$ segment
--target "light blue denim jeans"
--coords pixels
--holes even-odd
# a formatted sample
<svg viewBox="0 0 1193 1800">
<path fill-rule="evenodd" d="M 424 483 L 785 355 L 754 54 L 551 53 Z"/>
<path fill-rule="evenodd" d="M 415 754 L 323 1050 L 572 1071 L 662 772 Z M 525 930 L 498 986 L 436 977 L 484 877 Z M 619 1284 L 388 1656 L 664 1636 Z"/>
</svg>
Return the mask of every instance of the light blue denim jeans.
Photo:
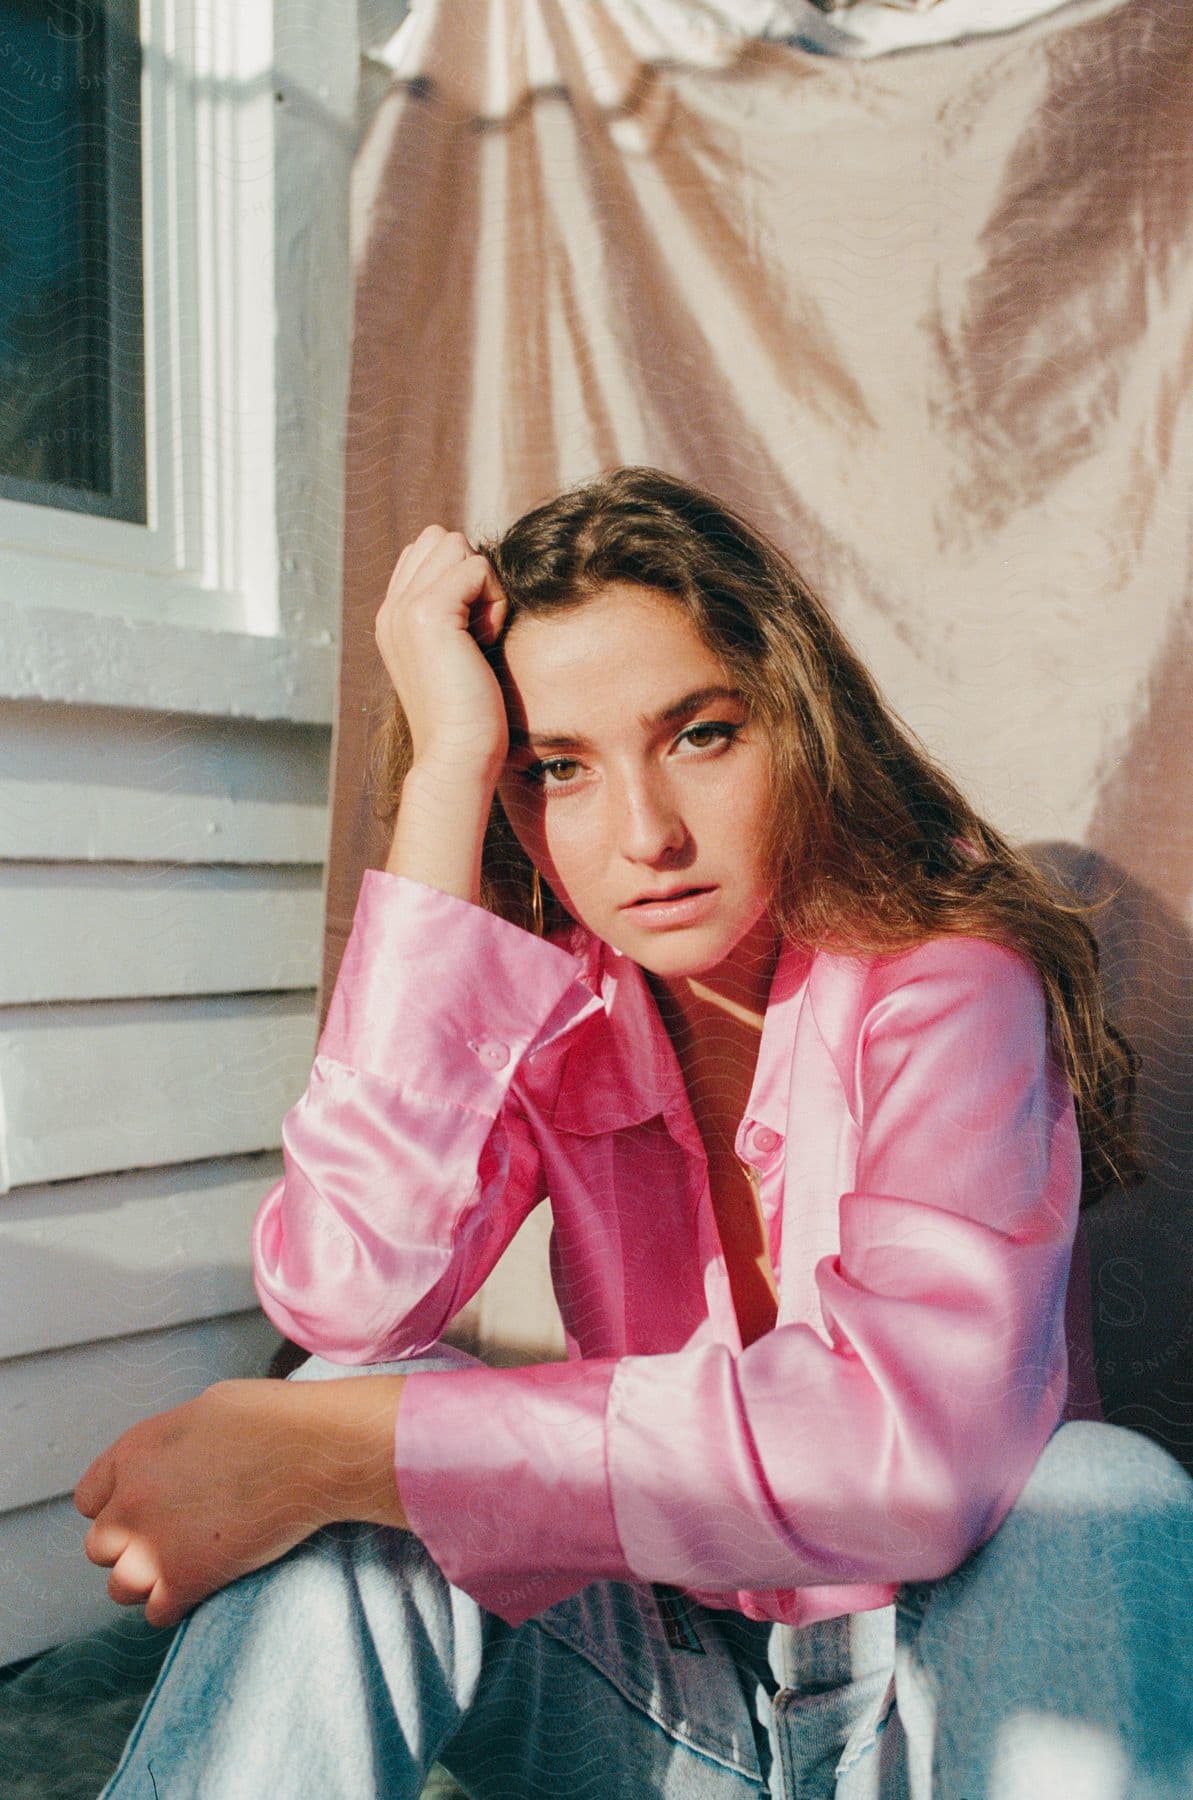
<svg viewBox="0 0 1193 1800">
<path fill-rule="evenodd" d="M 620 1800 L 620 1796 L 732 1800 L 751 1795 L 848 1800 L 1188 1800 L 1193 1793 L 1193 1482 L 1167 1453 L 1139 1434 L 1111 1426 L 1072 1422 L 1054 1433 L 1014 1509 L 994 1537 L 947 1579 L 902 1587 L 894 1605 L 794 1629 L 705 1608 L 650 1585 L 600 1582 L 514 1629 L 449 1584 L 413 1535 L 354 1523 L 334 1526 L 203 1602 L 183 1624 L 103 1800 L 400 1800 L 417 1795 L 436 1760 L 477 1800 Z M 420 1359 L 351 1370 L 311 1358 L 290 1379 L 421 1371 L 472 1360 L 444 1345 Z"/>
</svg>

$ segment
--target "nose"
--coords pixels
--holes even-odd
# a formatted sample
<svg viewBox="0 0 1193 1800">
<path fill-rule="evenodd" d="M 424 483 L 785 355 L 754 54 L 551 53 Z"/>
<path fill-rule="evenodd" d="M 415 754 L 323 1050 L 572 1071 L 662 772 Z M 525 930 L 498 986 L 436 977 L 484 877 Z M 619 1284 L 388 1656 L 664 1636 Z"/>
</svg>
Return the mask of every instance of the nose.
<svg viewBox="0 0 1193 1800">
<path fill-rule="evenodd" d="M 621 853 L 628 861 L 653 864 L 670 860 L 686 845 L 688 832 L 675 796 L 663 775 L 657 771 L 638 771 L 625 776 L 614 788 L 614 805 L 617 810 L 616 835 Z"/>
</svg>

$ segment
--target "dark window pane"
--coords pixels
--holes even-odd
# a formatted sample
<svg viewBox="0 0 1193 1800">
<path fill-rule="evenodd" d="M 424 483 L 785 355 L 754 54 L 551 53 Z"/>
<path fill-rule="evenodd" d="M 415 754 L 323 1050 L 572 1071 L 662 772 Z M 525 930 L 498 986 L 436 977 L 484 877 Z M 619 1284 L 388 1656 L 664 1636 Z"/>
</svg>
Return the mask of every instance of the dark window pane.
<svg viewBox="0 0 1193 1800">
<path fill-rule="evenodd" d="M 0 497 L 145 522 L 144 383 L 140 154 L 140 64 L 136 1 L 0 0 Z"/>
</svg>

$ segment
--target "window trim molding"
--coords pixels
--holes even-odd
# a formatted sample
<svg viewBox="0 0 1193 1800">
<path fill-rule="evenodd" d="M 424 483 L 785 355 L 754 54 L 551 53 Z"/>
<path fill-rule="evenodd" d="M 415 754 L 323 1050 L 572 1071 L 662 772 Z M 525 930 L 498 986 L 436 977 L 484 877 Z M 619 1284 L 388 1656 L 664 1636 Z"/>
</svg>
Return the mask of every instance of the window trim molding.
<svg viewBox="0 0 1193 1800">
<path fill-rule="evenodd" d="M 97 611 L 75 612 L 40 606 L 0 606 L 0 703 L 27 700 L 67 704 L 105 705 L 127 709 L 332 726 L 334 712 L 336 650 L 328 632 L 315 639 L 215 631 L 123 618 Z"/>
</svg>

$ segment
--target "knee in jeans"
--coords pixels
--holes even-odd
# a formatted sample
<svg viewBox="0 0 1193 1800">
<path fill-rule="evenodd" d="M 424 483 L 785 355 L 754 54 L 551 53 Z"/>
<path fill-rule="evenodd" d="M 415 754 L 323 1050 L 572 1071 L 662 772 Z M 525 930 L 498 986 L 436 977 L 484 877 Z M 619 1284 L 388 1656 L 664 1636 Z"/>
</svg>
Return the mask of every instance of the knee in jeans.
<svg viewBox="0 0 1193 1800">
<path fill-rule="evenodd" d="M 1049 1441 L 1009 1515 L 976 1560 L 1005 1581 L 1016 1571 L 1046 1579 L 1052 1591 L 1100 1596 L 1100 1605 L 1149 1606 L 1193 1577 L 1193 1480 L 1163 1448 L 1136 1431 L 1100 1423 L 1074 1421 L 1061 1426 Z"/>
<path fill-rule="evenodd" d="M 1193 1480 L 1169 1452 L 1140 1432 L 1104 1423 L 1074 1420 L 1061 1425 L 1047 1443 L 1017 1503 L 1057 1512 L 1160 1510 L 1193 1514 Z"/>
<path fill-rule="evenodd" d="M 1193 1576 L 1193 1480 L 1163 1448 L 1136 1431 L 1102 1423 L 1071 1421 L 1056 1429 L 1002 1525 L 957 1570 L 937 1581 L 905 1584 L 895 1598 L 903 1630 L 914 1629 L 930 1610 L 937 1617 L 961 1608 L 998 1617 L 1019 1604 L 1039 1606 L 1042 1593 L 1066 1594 L 1072 1604 L 1137 1606 L 1182 1589 Z"/>
<path fill-rule="evenodd" d="M 292 1621 L 325 1620 L 345 1607 L 356 1612 L 362 1595 L 375 1588 L 383 1594 L 396 1593 L 414 1584 L 418 1589 L 443 1582 L 423 1545 L 409 1533 L 357 1521 L 342 1521 L 323 1527 L 277 1560 L 219 1592 L 237 1596 L 236 1605 L 253 1607 L 259 1617 L 276 1614 Z"/>
<path fill-rule="evenodd" d="M 319 1380 L 348 1378 L 373 1374 L 416 1374 L 422 1371 L 440 1371 L 455 1368 L 485 1366 L 477 1357 L 447 1342 L 439 1341 L 423 1352 L 411 1357 L 366 1364 L 340 1364 L 314 1353 L 286 1376 L 286 1380 Z"/>
</svg>

